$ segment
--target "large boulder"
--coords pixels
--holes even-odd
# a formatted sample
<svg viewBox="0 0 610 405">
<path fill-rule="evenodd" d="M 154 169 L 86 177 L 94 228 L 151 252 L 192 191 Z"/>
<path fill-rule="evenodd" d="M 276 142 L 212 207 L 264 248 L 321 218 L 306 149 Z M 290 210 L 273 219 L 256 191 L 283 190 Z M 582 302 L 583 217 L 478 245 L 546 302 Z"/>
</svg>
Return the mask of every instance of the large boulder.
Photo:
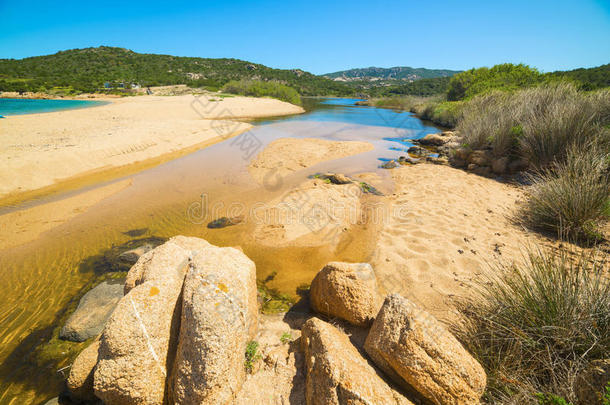
<svg viewBox="0 0 610 405">
<path fill-rule="evenodd" d="M 188 260 L 198 252 L 203 250 L 211 246 L 207 241 L 199 238 L 180 236 L 175 236 L 166 243 L 163 248 L 158 248 L 143 254 L 131 268 L 128 273 L 124 285 L 124 293 L 126 294 L 136 286 L 147 281 L 162 280 L 166 275 L 167 267 L 175 267 L 179 262 L 180 257 L 184 261 Z M 175 250 L 176 246 L 181 249 L 181 253 L 176 256 L 172 256 L 171 252 Z"/>
<path fill-rule="evenodd" d="M 247 342 L 255 336 L 258 320 L 256 274 L 255 264 L 237 249 L 210 247 L 195 257 L 184 282 L 180 334 L 171 385 L 171 403 L 180 404 L 230 404 L 243 383 L 245 376 L 244 360 Z"/>
<path fill-rule="evenodd" d="M 197 238 L 175 237 L 153 250 L 143 255 L 129 272 L 126 283 L 126 294 L 120 301 L 108 321 L 101 336 L 99 352 L 99 360 L 94 373 L 94 394 L 108 405 L 117 404 L 163 404 L 166 393 L 166 378 L 172 367 L 177 340 L 180 318 L 182 284 L 193 256 L 211 245 L 205 241 Z"/>
<path fill-rule="evenodd" d="M 100 343 L 98 338 L 80 353 L 72 364 L 67 382 L 67 387 L 73 397 L 79 400 L 86 401 L 94 401 L 95 399 L 93 387 L 94 369 L 98 361 L 98 352 Z"/>
<path fill-rule="evenodd" d="M 412 404 L 408 399 L 393 389 L 379 376 L 374 368 L 364 359 L 356 348 L 350 341 L 347 335 L 332 325 L 317 318 L 312 318 L 305 323 L 302 329 L 301 345 L 305 354 L 306 370 L 306 400 L 308 405 L 341 405 L 345 404 L 358 405 L 383 404 Z"/>
<path fill-rule="evenodd" d="M 59 338 L 77 342 L 82 342 L 87 340 L 100 334 L 107 320 L 119 301 L 123 296 L 123 287 L 124 279 L 117 279 L 104 281 L 89 291 L 82 297 L 76 310 L 68 319 L 66 323 L 60 331 Z"/>
<path fill-rule="evenodd" d="M 356 326 L 368 326 L 374 319 L 381 305 L 381 300 L 374 271 L 368 263 L 353 263 L 331 262 L 318 272 L 311 284 L 310 291 L 310 300 L 312 307 L 316 312 L 332 317 L 337 317 L 347 321 Z"/>
<path fill-rule="evenodd" d="M 477 404 L 486 387 L 486 374 L 481 366 L 463 347 L 452 334 L 431 315 L 417 307 L 407 299 L 393 293 L 387 297 L 369 332 L 364 347 L 371 358 L 382 370 L 407 389 L 413 388 L 423 396 L 437 405 L 452 404 Z"/>
</svg>

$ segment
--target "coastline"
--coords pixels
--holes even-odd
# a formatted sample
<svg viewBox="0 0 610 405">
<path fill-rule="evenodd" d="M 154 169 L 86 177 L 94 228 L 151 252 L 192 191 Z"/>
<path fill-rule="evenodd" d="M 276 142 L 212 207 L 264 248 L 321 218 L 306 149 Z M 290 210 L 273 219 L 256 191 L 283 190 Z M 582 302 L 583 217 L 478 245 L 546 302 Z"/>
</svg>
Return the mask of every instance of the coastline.
<svg viewBox="0 0 610 405">
<path fill-rule="evenodd" d="M 0 168 L 0 206 L 8 206 L 36 198 L 113 179 L 145 169 L 209 146 L 242 133 L 253 127 L 242 120 L 264 117 L 304 113 L 303 108 L 277 100 L 243 97 L 217 98 L 209 94 L 198 98 L 191 96 L 145 96 L 115 99 L 108 104 L 86 108 L 34 114 L 14 115 L 3 121 L 3 131 L 5 135 L 0 142 L 0 155 L 7 164 Z"/>
</svg>

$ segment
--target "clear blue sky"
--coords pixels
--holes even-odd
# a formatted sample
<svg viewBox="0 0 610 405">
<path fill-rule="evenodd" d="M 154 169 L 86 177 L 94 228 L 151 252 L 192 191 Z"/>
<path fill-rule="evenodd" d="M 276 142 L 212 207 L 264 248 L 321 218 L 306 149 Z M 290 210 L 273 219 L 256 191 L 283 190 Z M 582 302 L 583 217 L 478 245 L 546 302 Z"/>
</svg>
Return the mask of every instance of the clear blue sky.
<svg viewBox="0 0 610 405">
<path fill-rule="evenodd" d="M 526 63 L 545 71 L 597 66 L 610 62 L 610 0 L 565 0 L 399 1 L 394 2 L 374 1 L 240 1 L 226 2 L 221 0 L 119 1 L 70 0 L 56 1 L 0 0 L 0 58 L 16 58 L 53 53 L 59 50 L 105 45 L 124 47 L 139 52 L 208 57 L 233 57 L 280 68 L 300 68 L 318 74 L 357 67 L 380 66 L 404 66 L 459 69 L 492 65 L 503 62 Z"/>
</svg>

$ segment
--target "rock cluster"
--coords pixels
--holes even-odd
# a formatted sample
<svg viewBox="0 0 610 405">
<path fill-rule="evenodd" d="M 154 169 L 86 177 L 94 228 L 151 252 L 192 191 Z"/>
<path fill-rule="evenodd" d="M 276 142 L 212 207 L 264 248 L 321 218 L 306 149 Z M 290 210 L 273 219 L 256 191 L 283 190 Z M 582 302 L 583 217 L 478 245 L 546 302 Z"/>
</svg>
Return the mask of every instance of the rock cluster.
<svg viewBox="0 0 610 405">
<path fill-rule="evenodd" d="M 374 318 L 363 347 L 372 362 L 408 394 L 415 398 L 423 399 L 437 405 L 452 404 L 473 404 L 478 402 L 486 387 L 486 375 L 482 367 L 444 326 L 431 315 L 421 309 L 405 298 L 394 294 L 386 297 L 379 311 L 369 309 L 367 319 Z M 307 392 L 307 404 L 327 404 L 360 403 L 410 403 L 407 399 L 389 389 L 382 392 L 371 391 L 371 372 L 364 372 L 365 367 L 360 365 L 364 359 L 357 350 L 352 350 L 345 334 L 321 320 L 309 320 L 303 328 L 303 342 L 308 367 Z M 312 283 L 310 291 L 310 299 L 313 309 L 324 315 L 345 320 L 357 326 L 366 323 L 353 321 L 360 320 L 363 311 L 361 302 L 375 302 L 374 308 L 378 308 L 378 292 L 373 269 L 365 264 L 330 263 L 320 271 Z M 376 388 L 385 389 L 385 384 L 375 383 Z M 358 277 L 361 272 L 366 277 Z"/>
<path fill-rule="evenodd" d="M 108 320 L 98 341 L 82 352 L 74 362 L 67 385 L 75 397 L 83 399 L 98 398 L 107 404 L 229 403 L 244 381 L 243 363 L 246 344 L 255 331 L 258 323 L 255 270 L 255 264 L 237 249 L 216 247 L 201 239 L 178 236 L 142 256 L 129 272 L 124 289 L 125 294 Z"/>
<path fill-rule="evenodd" d="M 472 150 L 468 148 L 456 148 L 450 158 L 450 163 L 456 167 L 464 168 L 476 174 L 484 176 L 501 175 L 509 173 L 513 173 L 525 170 L 528 166 L 528 162 L 523 159 L 510 160 L 508 157 L 494 157 L 490 150 Z"/>
<path fill-rule="evenodd" d="M 365 263 L 330 262 L 317 274 L 310 288 L 311 307 L 327 320 L 307 314 L 298 324 L 300 340 L 289 343 L 292 334 L 282 337 L 282 344 L 258 357 L 263 359 L 249 368 L 264 375 L 260 379 L 246 373 L 246 347 L 255 338 L 269 341 L 264 332 L 257 333 L 259 319 L 257 300 L 255 264 L 238 249 L 215 247 L 202 239 L 178 236 L 142 255 L 129 272 L 121 298 L 99 337 L 77 357 L 72 366 L 67 385 L 74 399 L 87 402 L 100 400 L 109 405 L 151 404 L 248 404 L 253 402 L 307 404 L 397 404 L 430 403 L 437 404 L 477 404 L 486 385 L 486 375 L 482 368 L 441 323 L 400 295 L 389 295 L 383 300 L 372 267 Z"/>
</svg>

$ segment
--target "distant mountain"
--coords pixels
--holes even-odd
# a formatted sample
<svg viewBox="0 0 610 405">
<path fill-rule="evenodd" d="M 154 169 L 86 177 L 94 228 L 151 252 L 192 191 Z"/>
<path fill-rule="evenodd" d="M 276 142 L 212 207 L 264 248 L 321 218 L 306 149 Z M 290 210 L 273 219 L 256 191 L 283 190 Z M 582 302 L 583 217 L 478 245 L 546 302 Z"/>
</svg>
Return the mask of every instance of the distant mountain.
<svg viewBox="0 0 610 405">
<path fill-rule="evenodd" d="M 429 69 L 423 68 L 401 67 L 382 68 L 378 67 L 370 67 L 368 68 L 358 68 L 325 74 L 322 76 L 338 81 L 367 81 L 390 80 L 413 81 L 428 78 L 449 77 L 461 71 L 441 69 Z"/>
<path fill-rule="evenodd" d="M 50 55 L 32 57 L 21 59 L 0 59 L 0 91 L 45 91 L 57 88 L 64 88 L 74 92 L 94 92 L 105 87 L 128 87 L 132 85 L 147 86 L 185 84 L 195 87 L 219 88 L 230 80 L 253 79 L 278 81 L 293 87 L 302 95 L 349 95 L 354 93 L 354 89 L 344 84 L 297 69 L 290 70 L 274 69 L 263 65 L 235 59 L 222 58 L 218 59 L 137 53 L 127 49 L 102 46 L 101 47 L 69 50 Z"/>
</svg>

